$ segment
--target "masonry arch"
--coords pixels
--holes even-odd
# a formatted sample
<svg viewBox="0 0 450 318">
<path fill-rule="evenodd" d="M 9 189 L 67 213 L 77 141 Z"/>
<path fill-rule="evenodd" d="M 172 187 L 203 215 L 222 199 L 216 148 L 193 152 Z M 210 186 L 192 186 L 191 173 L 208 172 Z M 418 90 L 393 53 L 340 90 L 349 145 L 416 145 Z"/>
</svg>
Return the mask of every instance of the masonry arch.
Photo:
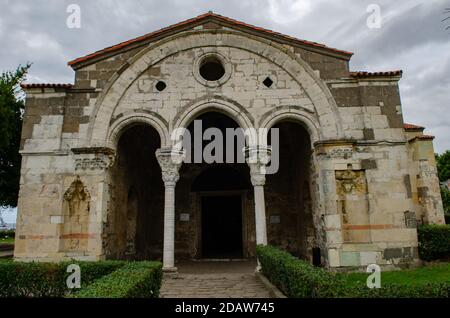
<svg viewBox="0 0 450 318">
<path fill-rule="evenodd" d="M 242 106 L 235 102 L 225 100 L 219 97 L 213 97 L 215 98 L 205 99 L 188 105 L 176 115 L 173 125 L 174 132 L 177 129 L 185 129 L 198 117 L 209 112 L 215 112 L 220 113 L 234 120 L 244 132 L 249 133 L 246 136 L 248 145 L 256 145 L 257 141 L 257 136 L 254 130 L 254 120 L 251 114 Z"/>
<path fill-rule="evenodd" d="M 126 130 L 134 126 L 141 125 L 147 125 L 151 127 L 157 131 L 160 138 L 161 147 L 166 147 L 170 144 L 170 140 L 167 122 L 160 116 L 158 114 L 150 112 L 148 113 L 139 113 L 133 112 L 131 113 L 126 113 L 116 120 L 112 123 L 108 130 L 108 141 L 107 146 L 113 149 L 117 149 L 120 138 Z"/>
<path fill-rule="evenodd" d="M 145 70 L 171 55 L 187 50 L 198 47 L 222 46 L 238 48 L 261 56 L 282 68 L 304 89 L 308 97 L 313 103 L 321 131 L 323 140 L 340 139 L 344 137 L 340 116 L 337 106 L 327 86 L 314 72 L 308 64 L 291 52 L 279 45 L 259 37 L 228 30 L 214 30 L 214 32 L 204 30 L 177 34 L 159 41 L 143 50 L 127 62 L 130 66 L 123 71 L 112 76 L 110 82 L 99 96 L 92 114 L 88 130 L 87 141 L 90 146 L 104 146 L 107 141 L 108 129 L 105 124 L 110 122 L 113 113 L 121 98 L 130 86 Z"/>
<path fill-rule="evenodd" d="M 324 137 L 321 132 L 320 125 L 315 114 L 301 107 L 297 106 L 292 106 L 287 108 L 285 107 L 280 107 L 263 115 L 260 121 L 259 126 L 262 130 L 263 133 L 258 137 L 262 138 L 259 143 L 266 144 L 267 142 L 268 136 L 270 129 L 280 122 L 290 121 L 298 124 L 305 128 L 309 135 L 311 140 L 311 144 L 323 139 Z"/>
</svg>

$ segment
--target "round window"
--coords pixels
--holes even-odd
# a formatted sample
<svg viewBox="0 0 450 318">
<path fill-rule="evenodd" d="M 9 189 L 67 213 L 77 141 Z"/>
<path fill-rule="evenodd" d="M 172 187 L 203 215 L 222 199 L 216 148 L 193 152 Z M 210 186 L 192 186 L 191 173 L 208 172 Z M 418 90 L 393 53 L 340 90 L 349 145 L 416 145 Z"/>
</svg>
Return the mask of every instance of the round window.
<svg viewBox="0 0 450 318">
<path fill-rule="evenodd" d="M 223 65 L 219 59 L 213 56 L 207 56 L 200 64 L 199 73 L 205 80 L 210 81 L 217 81 L 221 79 L 225 74 L 225 69 Z"/>
</svg>

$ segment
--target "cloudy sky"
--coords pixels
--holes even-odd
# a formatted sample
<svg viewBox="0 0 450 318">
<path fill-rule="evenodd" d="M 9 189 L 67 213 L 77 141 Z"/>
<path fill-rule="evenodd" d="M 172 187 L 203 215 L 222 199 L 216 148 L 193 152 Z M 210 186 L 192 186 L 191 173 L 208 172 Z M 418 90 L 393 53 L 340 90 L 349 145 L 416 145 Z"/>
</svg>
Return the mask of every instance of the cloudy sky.
<svg viewBox="0 0 450 318">
<path fill-rule="evenodd" d="M 34 62 L 29 77 L 29 82 L 73 82 L 74 72 L 66 65 L 69 60 L 212 10 L 217 13 L 300 38 L 323 43 L 333 47 L 355 52 L 350 69 L 376 71 L 402 69 L 405 73 L 400 85 L 405 121 L 426 126 L 428 133 L 436 136 L 435 146 L 438 153 L 450 148 L 450 27 L 450 19 L 443 22 L 445 9 L 450 7 L 449 0 L 283 0 L 94 0 L 0 0 L 0 70 L 14 69 L 19 63 Z M 70 4 L 77 4 L 81 10 L 81 28 L 69 29 L 66 24 L 68 16 L 67 9 Z M 379 6 L 382 20 L 380 28 L 368 28 L 367 20 L 372 16 L 371 5 Z"/>
</svg>

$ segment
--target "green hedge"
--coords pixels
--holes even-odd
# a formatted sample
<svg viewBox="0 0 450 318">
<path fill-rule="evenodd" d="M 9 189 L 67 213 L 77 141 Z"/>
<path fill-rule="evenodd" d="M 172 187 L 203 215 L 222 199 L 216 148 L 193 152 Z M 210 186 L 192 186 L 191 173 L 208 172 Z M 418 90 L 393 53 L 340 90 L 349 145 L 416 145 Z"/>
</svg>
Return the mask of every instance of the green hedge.
<svg viewBox="0 0 450 318">
<path fill-rule="evenodd" d="M 159 291 L 161 286 L 162 274 L 162 264 L 158 262 L 134 262 L 126 265 L 110 274 L 103 277 L 87 287 L 70 296 L 77 298 L 155 298 L 159 297 Z"/>
<path fill-rule="evenodd" d="M 81 271 L 81 286 L 87 286 L 97 279 L 110 273 L 123 266 L 126 262 L 116 261 L 87 262 L 42 263 L 22 263 L 10 261 L 2 261 L 0 264 L 0 297 L 63 297 L 72 291 L 66 287 L 66 279 L 72 273 L 67 273 L 67 268 L 69 264 L 79 264 Z"/>
<path fill-rule="evenodd" d="M 0 230 L 0 238 L 14 238 L 15 236 L 15 230 Z"/>
<path fill-rule="evenodd" d="M 262 273 L 276 286 L 289 297 L 296 298 L 329 297 L 337 297 L 343 293 L 343 284 L 339 278 L 321 268 L 317 268 L 306 262 L 298 259 L 286 252 L 270 246 L 257 246 L 257 253 L 262 269 Z"/>
<path fill-rule="evenodd" d="M 421 259 L 428 261 L 436 260 L 441 259 L 450 259 L 450 225 L 423 225 L 418 228 L 419 251 L 419 255 Z"/>
<path fill-rule="evenodd" d="M 433 298 L 448 298 L 450 295 L 450 283 L 432 283 L 421 285 L 382 284 L 381 289 L 369 289 L 365 284 L 349 283 L 344 279 L 344 274 L 334 274 L 313 266 L 305 261 L 300 260 L 289 254 L 276 248 L 268 246 L 257 246 L 257 253 L 262 269 L 262 273 L 276 286 L 289 297 L 294 298 L 424 298 L 428 297 Z"/>
</svg>

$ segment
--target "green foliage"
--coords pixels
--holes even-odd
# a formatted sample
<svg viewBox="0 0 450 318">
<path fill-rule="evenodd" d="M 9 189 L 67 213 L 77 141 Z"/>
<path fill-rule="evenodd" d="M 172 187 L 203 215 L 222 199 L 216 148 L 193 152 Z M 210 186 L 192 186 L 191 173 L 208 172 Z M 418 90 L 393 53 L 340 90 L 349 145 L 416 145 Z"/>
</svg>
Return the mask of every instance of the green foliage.
<svg viewBox="0 0 450 318">
<path fill-rule="evenodd" d="M 450 283 L 450 263 L 439 263 L 431 265 L 409 269 L 389 271 L 382 271 L 381 274 L 382 285 L 386 284 L 407 285 L 425 285 L 429 283 L 443 282 Z M 342 278 L 346 280 L 346 284 L 366 285 L 368 274 L 364 272 L 354 272 L 350 273 L 343 273 Z"/>
<path fill-rule="evenodd" d="M 286 252 L 270 246 L 257 246 L 257 255 L 262 267 L 262 273 L 276 286 L 290 298 L 337 297 L 343 293 L 344 284 L 333 274 L 328 272 L 321 268 L 317 268 L 306 262 L 298 259 Z"/>
<path fill-rule="evenodd" d="M 17 203 L 19 187 L 20 169 L 21 157 L 19 153 L 22 124 L 22 120 L 24 108 L 24 102 L 20 95 L 20 84 L 24 79 L 31 64 L 24 66 L 19 66 L 15 72 L 3 72 L 0 76 L 0 206 L 9 206 L 16 207 Z"/>
<path fill-rule="evenodd" d="M 134 262 L 126 265 L 110 274 L 103 277 L 87 287 L 72 295 L 72 297 L 79 298 L 158 298 L 162 279 L 162 264 L 158 262 Z"/>
<path fill-rule="evenodd" d="M 0 239 L 5 238 L 14 238 L 15 236 L 15 230 L 0 230 Z"/>
<path fill-rule="evenodd" d="M 442 259 L 446 259 L 450 258 L 450 225 L 423 225 L 418 228 L 419 251 L 419 255 L 421 259 L 428 261 Z"/>
<path fill-rule="evenodd" d="M 443 187 L 441 187 L 441 194 L 444 210 L 445 214 L 449 215 L 450 213 L 450 192 L 447 188 Z M 449 224 L 448 221 L 447 224 Z"/>
<path fill-rule="evenodd" d="M 81 286 L 87 286 L 97 279 L 112 272 L 117 269 L 123 266 L 126 262 L 116 261 L 90 262 L 78 262 L 50 263 L 22 263 L 9 260 L 0 262 L 0 298 L 9 297 L 63 297 L 71 292 L 66 285 L 67 277 L 72 273 L 67 273 L 67 266 L 70 264 L 79 264 L 81 271 Z"/>
<path fill-rule="evenodd" d="M 446 180 L 450 179 L 450 150 L 448 150 L 441 155 L 437 154 L 435 155 L 436 159 L 438 173 L 439 179 L 442 182 L 446 181 Z"/>
<path fill-rule="evenodd" d="M 445 282 L 441 283 L 439 282 L 430 283 L 421 285 L 405 285 L 388 283 L 386 284 L 382 283 L 381 288 L 370 289 L 363 285 L 355 286 L 349 286 L 345 297 L 360 298 L 450 298 L 450 284 Z"/>
<path fill-rule="evenodd" d="M 263 274 L 276 286 L 289 297 L 294 298 L 403 298 L 420 298 L 427 297 L 432 298 L 441 297 L 448 298 L 450 295 L 450 282 L 446 281 L 442 282 L 431 282 L 423 284 L 407 284 L 393 283 L 389 282 L 382 285 L 380 289 L 369 289 L 366 285 L 366 280 L 360 281 L 353 281 L 348 278 L 353 274 L 335 274 L 327 272 L 276 248 L 268 246 L 257 246 L 257 254 L 262 267 Z"/>
</svg>

